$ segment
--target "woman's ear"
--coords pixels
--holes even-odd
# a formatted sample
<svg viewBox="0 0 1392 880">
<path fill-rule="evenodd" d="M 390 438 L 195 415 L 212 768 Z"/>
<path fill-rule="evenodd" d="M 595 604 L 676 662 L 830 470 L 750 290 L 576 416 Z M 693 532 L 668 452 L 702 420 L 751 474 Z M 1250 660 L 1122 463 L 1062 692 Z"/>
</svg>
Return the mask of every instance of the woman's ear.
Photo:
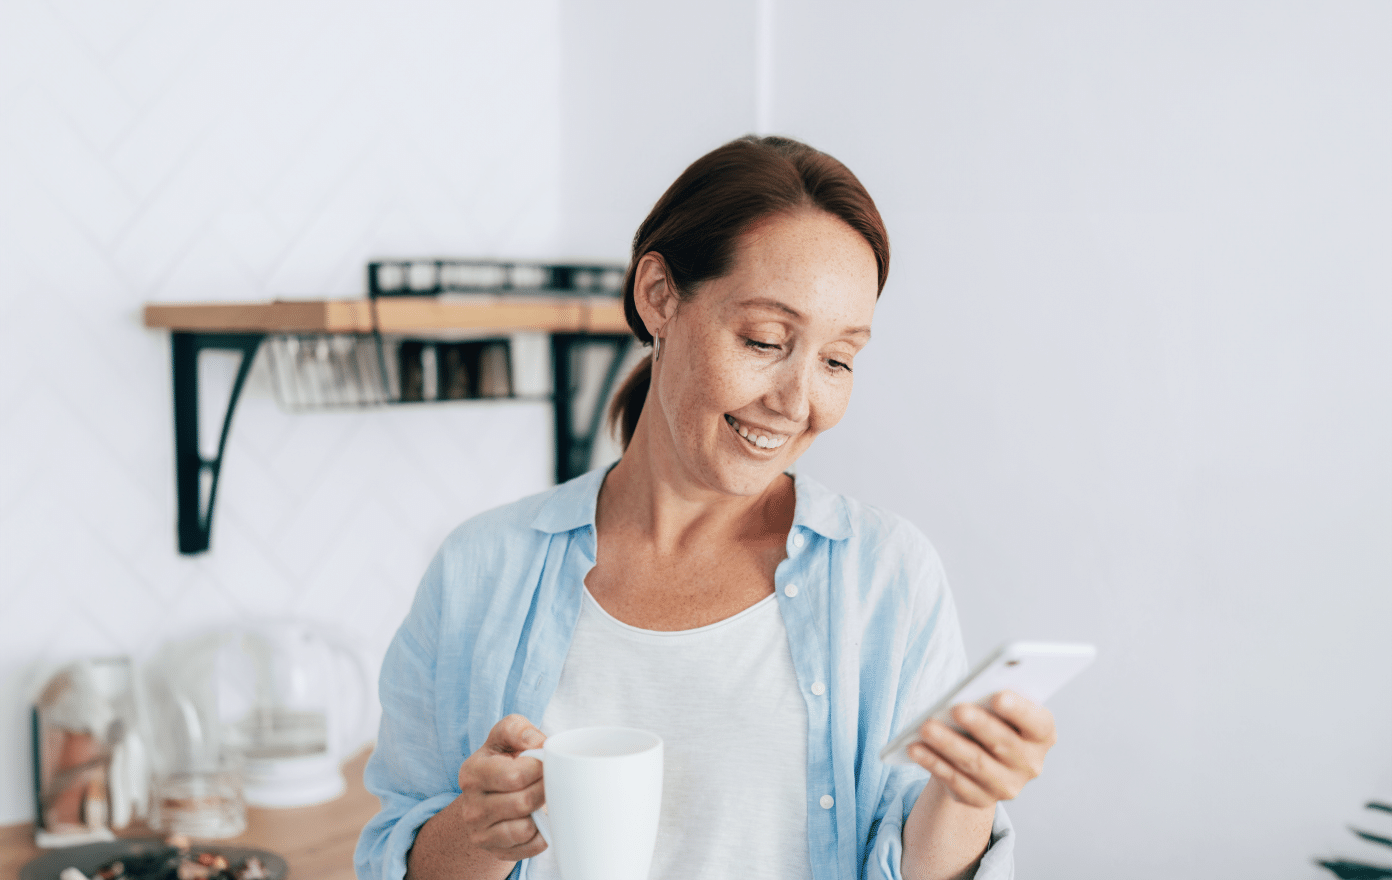
<svg viewBox="0 0 1392 880">
<path fill-rule="evenodd" d="M 662 256 L 656 252 L 649 252 L 640 258 L 634 278 L 634 300 L 638 313 L 650 335 L 656 338 L 660 330 L 674 314 L 679 301 Z"/>
</svg>

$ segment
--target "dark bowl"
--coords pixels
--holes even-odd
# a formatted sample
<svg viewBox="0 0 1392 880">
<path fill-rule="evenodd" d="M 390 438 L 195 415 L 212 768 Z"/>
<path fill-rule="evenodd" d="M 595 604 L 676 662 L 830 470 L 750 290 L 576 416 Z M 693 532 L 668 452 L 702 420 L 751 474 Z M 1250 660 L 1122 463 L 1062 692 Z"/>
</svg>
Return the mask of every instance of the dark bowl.
<svg viewBox="0 0 1392 880">
<path fill-rule="evenodd" d="M 101 867 L 113 861 L 154 854 L 168 847 L 161 839 L 118 839 L 49 851 L 25 865 L 21 870 L 19 880 L 56 880 L 65 868 L 76 867 L 89 877 L 93 876 Z M 189 847 L 192 854 L 209 852 L 221 855 L 233 866 L 253 856 L 259 858 L 264 866 L 270 880 L 285 880 L 289 872 L 288 865 L 282 857 L 267 851 L 243 847 L 205 844 Z"/>
</svg>

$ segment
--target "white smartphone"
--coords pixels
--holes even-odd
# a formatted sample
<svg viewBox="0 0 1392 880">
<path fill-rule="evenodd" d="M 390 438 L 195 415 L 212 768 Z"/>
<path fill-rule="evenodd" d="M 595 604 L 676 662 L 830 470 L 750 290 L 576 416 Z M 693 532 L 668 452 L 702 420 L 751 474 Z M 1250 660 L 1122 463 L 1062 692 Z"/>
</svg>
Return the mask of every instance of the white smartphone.
<svg viewBox="0 0 1392 880">
<path fill-rule="evenodd" d="M 960 730 L 949 714 L 951 707 L 964 703 L 974 703 L 986 707 L 994 693 L 1008 689 L 1040 705 L 1093 661 L 1096 653 L 1094 645 L 1078 643 L 1012 642 L 1000 647 L 963 678 L 948 695 L 902 730 L 880 752 L 881 761 L 893 764 L 911 764 L 906 748 L 918 739 L 918 729 L 931 718 L 936 718 L 951 727 Z"/>
</svg>

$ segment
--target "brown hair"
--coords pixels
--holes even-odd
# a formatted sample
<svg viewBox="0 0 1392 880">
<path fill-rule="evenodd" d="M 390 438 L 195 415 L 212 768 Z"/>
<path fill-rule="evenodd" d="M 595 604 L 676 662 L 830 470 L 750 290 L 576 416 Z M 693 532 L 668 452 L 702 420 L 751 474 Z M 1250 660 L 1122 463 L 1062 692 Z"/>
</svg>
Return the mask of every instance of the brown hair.
<svg viewBox="0 0 1392 880">
<path fill-rule="evenodd" d="M 804 208 L 820 209 L 844 221 L 867 241 L 875 255 L 878 269 L 878 293 L 883 291 L 889 264 L 889 244 L 884 224 L 869 194 L 852 172 L 836 159 L 790 138 L 746 136 L 721 146 L 692 163 L 665 192 L 634 235 L 631 261 L 624 282 L 624 306 L 627 323 L 640 341 L 651 345 L 652 338 L 638 313 L 635 300 L 635 271 L 642 256 L 657 252 L 666 264 L 667 276 L 679 298 L 688 299 L 698 285 L 729 273 L 735 258 L 737 239 L 767 217 Z M 617 429 L 625 449 L 632 438 L 651 382 L 652 360 L 649 356 L 633 370 L 615 395 L 609 411 L 610 429 Z"/>
</svg>

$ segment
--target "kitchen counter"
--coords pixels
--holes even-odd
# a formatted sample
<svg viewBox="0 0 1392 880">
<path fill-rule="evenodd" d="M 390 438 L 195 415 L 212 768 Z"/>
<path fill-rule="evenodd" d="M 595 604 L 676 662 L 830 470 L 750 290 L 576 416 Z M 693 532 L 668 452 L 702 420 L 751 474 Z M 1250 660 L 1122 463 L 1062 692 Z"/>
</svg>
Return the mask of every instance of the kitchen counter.
<svg viewBox="0 0 1392 880">
<path fill-rule="evenodd" d="M 290 866 L 290 877 L 296 880 L 354 880 L 353 853 L 361 829 L 379 808 L 378 800 L 363 787 L 363 771 L 370 749 L 365 749 L 345 762 L 343 769 L 347 780 L 347 791 L 336 800 L 316 806 L 282 809 L 248 808 L 247 831 L 241 836 L 224 841 L 205 841 L 211 846 L 221 843 L 269 850 L 283 856 Z M 32 824 L 0 826 L 0 878 L 16 878 L 22 866 L 45 852 L 34 845 Z M 121 833 L 123 837 L 151 837 L 149 830 L 131 828 Z"/>
</svg>

